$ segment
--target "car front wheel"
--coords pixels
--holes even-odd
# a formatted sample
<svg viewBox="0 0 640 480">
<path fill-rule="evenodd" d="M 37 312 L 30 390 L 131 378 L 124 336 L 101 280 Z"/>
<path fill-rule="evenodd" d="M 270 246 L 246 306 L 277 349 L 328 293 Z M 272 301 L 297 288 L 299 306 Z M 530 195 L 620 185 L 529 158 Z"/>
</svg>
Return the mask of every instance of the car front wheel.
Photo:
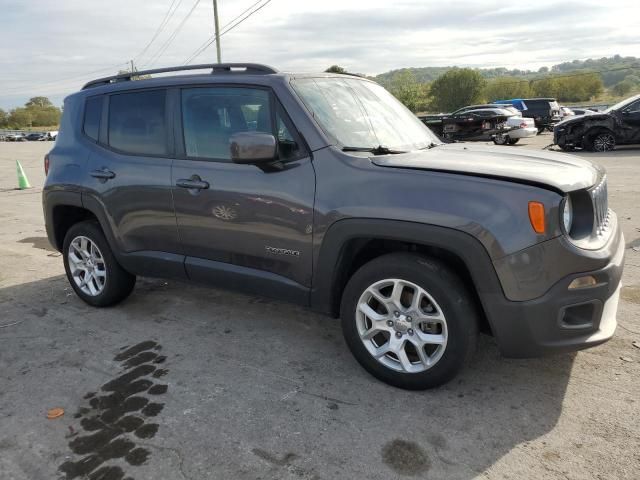
<svg viewBox="0 0 640 480">
<path fill-rule="evenodd" d="M 584 141 L 584 146 L 587 150 L 595 152 L 605 152 L 613 150 L 615 148 L 616 142 L 614 134 L 608 130 L 598 130 L 585 136 Z"/>
<path fill-rule="evenodd" d="M 341 314 L 343 333 L 348 345 L 358 362 L 372 375 L 393 386 L 413 390 L 433 388 L 451 380 L 469 359 L 475 349 L 478 332 L 477 314 L 472 299 L 463 283 L 453 271 L 439 261 L 421 255 L 406 253 L 394 253 L 377 258 L 361 267 L 349 280 L 342 299 Z"/>
<path fill-rule="evenodd" d="M 63 255 L 65 269 L 69 283 L 80 298 L 90 305 L 98 307 L 107 307 L 120 302 L 130 295 L 135 285 L 136 277 L 123 269 L 116 260 L 106 239 L 101 229 L 97 223 L 92 221 L 85 221 L 72 226 L 66 234 L 63 245 Z"/>
</svg>

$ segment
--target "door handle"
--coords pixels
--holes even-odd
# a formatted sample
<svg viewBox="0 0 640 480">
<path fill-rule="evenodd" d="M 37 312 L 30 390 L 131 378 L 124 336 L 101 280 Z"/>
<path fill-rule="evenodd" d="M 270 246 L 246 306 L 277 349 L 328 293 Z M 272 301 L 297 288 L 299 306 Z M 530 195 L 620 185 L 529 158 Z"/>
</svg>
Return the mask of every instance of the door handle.
<svg viewBox="0 0 640 480">
<path fill-rule="evenodd" d="M 115 173 L 111 171 L 106 168 L 103 168 L 99 170 L 94 170 L 89 174 L 93 177 L 104 180 L 113 179 L 116 175 Z"/>
<path fill-rule="evenodd" d="M 200 179 L 198 176 L 194 175 L 191 179 L 179 179 L 176 181 L 176 185 L 181 188 L 192 189 L 200 190 L 209 188 L 209 183 Z"/>
</svg>

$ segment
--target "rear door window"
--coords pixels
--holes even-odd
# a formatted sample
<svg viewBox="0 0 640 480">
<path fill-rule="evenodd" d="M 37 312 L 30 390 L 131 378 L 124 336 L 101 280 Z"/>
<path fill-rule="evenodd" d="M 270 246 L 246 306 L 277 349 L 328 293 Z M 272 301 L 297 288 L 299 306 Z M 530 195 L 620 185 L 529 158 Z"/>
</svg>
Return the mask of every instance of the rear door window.
<svg viewBox="0 0 640 480">
<path fill-rule="evenodd" d="M 154 90 L 110 95 L 109 105 L 108 145 L 124 153 L 144 155 L 158 155 L 163 156 L 167 154 L 167 134 L 165 108 L 166 90 Z"/>
</svg>

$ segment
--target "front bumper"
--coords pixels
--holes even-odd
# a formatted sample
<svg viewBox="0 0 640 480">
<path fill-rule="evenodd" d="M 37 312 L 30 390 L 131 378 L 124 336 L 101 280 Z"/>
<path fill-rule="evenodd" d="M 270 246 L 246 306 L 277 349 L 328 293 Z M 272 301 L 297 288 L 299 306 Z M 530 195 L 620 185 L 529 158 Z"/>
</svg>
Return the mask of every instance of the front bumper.
<svg viewBox="0 0 640 480">
<path fill-rule="evenodd" d="M 574 351 L 591 347 L 605 342 L 613 336 L 616 326 L 616 316 L 624 262 L 625 245 L 623 236 L 620 232 L 612 249 L 612 254 L 606 266 L 590 271 L 585 271 L 565 276 L 541 296 L 532 300 L 524 301 L 512 301 L 496 298 L 489 310 L 488 317 L 502 354 L 509 357 L 533 357 L 549 353 Z M 593 287 L 571 290 L 568 287 L 573 280 L 588 275 L 595 277 L 598 283 Z"/>
<path fill-rule="evenodd" d="M 581 141 L 582 139 L 581 135 L 576 137 L 576 136 L 568 134 L 565 128 L 560 131 L 559 132 L 558 127 L 554 127 L 554 134 L 553 143 L 558 146 L 562 148 L 571 147 L 580 147 L 582 143 Z"/>
</svg>

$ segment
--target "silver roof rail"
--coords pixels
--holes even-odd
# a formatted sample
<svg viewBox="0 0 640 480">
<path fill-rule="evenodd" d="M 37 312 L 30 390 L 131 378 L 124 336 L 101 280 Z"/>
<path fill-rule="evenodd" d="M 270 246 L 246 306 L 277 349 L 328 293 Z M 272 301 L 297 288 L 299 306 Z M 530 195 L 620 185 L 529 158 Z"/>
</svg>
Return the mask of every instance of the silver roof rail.
<svg viewBox="0 0 640 480">
<path fill-rule="evenodd" d="M 210 64 L 188 65 L 129 72 L 101 78 L 86 83 L 82 88 L 83 90 L 89 88 L 102 85 L 124 81 L 129 81 L 134 77 L 163 73 L 185 71 L 211 69 L 211 74 L 232 73 L 257 74 L 271 74 L 278 73 L 278 70 L 266 65 L 249 63 L 220 63 L 216 64 Z"/>
</svg>

